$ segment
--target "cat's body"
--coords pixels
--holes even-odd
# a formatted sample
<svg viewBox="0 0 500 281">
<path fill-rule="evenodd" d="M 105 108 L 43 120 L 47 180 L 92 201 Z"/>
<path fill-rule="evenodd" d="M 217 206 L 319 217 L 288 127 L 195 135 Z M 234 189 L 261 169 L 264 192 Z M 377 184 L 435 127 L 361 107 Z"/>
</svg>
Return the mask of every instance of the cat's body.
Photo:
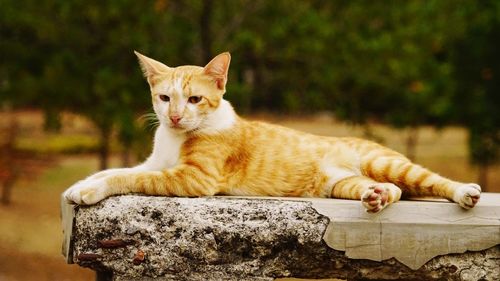
<svg viewBox="0 0 500 281">
<path fill-rule="evenodd" d="M 480 187 L 475 184 L 465 184 L 449 180 L 412 163 L 403 155 L 370 141 L 353 138 L 338 138 L 317 136 L 266 123 L 247 121 L 237 116 L 230 104 L 222 98 L 225 91 L 230 55 L 225 53 L 218 56 L 204 68 L 191 66 L 171 68 L 137 53 L 151 88 L 154 108 L 160 122 L 156 132 L 153 151 L 150 157 L 142 164 L 133 168 L 113 169 L 100 172 L 76 184 L 65 192 L 66 199 L 81 204 L 92 204 L 114 194 L 138 193 L 169 196 L 201 196 L 221 194 L 228 195 L 322 197 L 329 197 L 361 200 L 368 211 L 377 212 L 404 196 L 433 196 L 450 199 L 465 208 L 472 208 L 480 198 Z"/>
</svg>

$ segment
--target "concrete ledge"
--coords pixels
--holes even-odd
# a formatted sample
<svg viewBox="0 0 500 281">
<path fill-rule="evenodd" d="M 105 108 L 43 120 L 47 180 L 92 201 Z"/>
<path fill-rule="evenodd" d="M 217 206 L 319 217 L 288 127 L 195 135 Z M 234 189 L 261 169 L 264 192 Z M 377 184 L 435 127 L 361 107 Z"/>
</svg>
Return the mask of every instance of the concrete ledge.
<svg viewBox="0 0 500 281">
<path fill-rule="evenodd" d="M 280 277 L 391 280 L 497 280 L 500 275 L 500 194 L 484 194 L 476 208 L 467 212 L 451 202 L 403 201 L 391 206 L 380 214 L 367 214 L 358 201 L 327 199 L 210 197 L 206 198 L 173 198 L 130 195 L 109 198 L 94 206 L 80 207 L 62 203 L 64 238 L 63 252 L 68 262 L 91 268 L 113 280 L 270 280 Z"/>
</svg>

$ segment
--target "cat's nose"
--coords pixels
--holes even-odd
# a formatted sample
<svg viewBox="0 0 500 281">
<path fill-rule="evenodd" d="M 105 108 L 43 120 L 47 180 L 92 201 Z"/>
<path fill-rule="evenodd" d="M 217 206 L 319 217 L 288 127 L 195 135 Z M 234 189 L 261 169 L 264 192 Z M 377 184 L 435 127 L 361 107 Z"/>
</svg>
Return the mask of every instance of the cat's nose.
<svg viewBox="0 0 500 281">
<path fill-rule="evenodd" d="M 173 115 L 169 117 L 171 118 L 170 119 L 174 125 L 177 125 L 180 121 L 182 118 L 181 116 L 177 115 Z"/>
</svg>

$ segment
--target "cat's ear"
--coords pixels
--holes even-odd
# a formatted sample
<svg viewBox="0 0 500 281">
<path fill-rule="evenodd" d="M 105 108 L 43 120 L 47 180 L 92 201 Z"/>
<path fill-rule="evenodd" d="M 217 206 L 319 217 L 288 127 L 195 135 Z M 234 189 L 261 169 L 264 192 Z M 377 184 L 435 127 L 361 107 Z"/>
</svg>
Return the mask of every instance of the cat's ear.
<svg viewBox="0 0 500 281">
<path fill-rule="evenodd" d="M 217 88 L 221 90 L 225 90 L 225 87 L 227 80 L 228 71 L 230 63 L 231 57 L 229 52 L 225 52 L 218 55 L 209 62 L 203 69 L 203 73 L 211 77 L 216 83 Z"/>
<path fill-rule="evenodd" d="M 168 72 L 171 68 L 162 63 L 150 58 L 143 55 L 136 51 L 134 51 L 134 52 L 138 58 L 139 62 L 140 65 L 144 75 L 148 80 L 151 83 L 154 79 L 154 77 L 162 73 Z"/>
</svg>

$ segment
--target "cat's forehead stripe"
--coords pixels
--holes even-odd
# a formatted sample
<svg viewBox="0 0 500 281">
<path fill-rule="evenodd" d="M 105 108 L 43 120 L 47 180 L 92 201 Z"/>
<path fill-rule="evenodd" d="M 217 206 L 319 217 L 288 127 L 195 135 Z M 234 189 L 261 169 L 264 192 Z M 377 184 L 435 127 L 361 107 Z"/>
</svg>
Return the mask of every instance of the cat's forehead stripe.
<svg viewBox="0 0 500 281">
<path fill-rule="evenodd" d="M 171 90 L 182 94 L 185 93 L 192 78 L 192 74 L 180 73 L 176 73 L 178 74 L 174 74 L 171 78 L 172 83 L 170 91 Z"/>
<path fill-rule="evenodd" d="M 182 94 L 183 92 L 183 86 L 182 88 L 183 82 L 183 77 L 181 76 L 176 78 L 173 83 L 173 88 L 178 94 Z"/>
<path fill-rule="evenodd" d="M 184 89 L 184 91 L 187 87 L 192 77 L 192 75 L 185 75 L 183 80 L 182 89 Z"/>
</svg>

